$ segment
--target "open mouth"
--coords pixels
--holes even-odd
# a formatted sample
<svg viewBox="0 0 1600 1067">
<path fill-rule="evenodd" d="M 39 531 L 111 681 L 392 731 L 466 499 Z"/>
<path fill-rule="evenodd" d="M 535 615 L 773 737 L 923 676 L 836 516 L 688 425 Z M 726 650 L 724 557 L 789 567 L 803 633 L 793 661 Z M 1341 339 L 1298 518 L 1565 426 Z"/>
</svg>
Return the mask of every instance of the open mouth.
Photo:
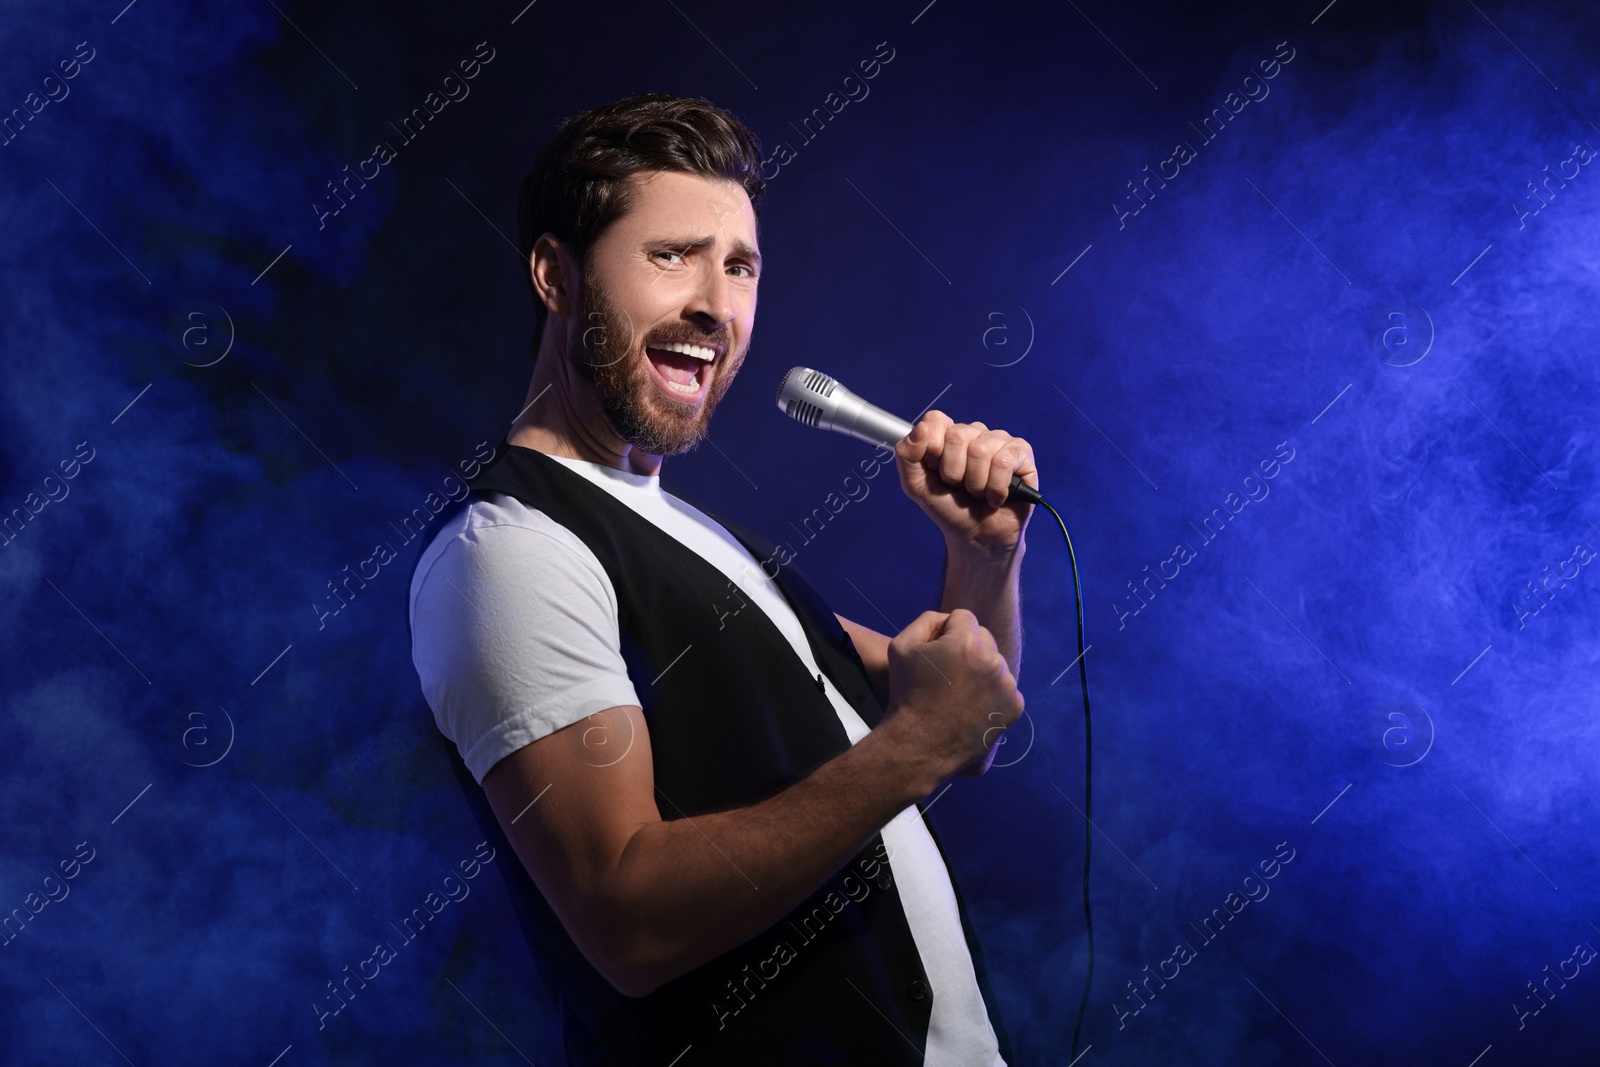
<svg viewBox="0 0 1600 1067">
<path fill-rule="evenodd" d="M 711 368 L 719 352 L 712 346 L 680 342 L 675 342 L 657 346 L 646 346 L 646 354 L 658 382 L 665 393 L 672 398 L 692 402 L 701 399 L 711 376 Z"/>
</svg>

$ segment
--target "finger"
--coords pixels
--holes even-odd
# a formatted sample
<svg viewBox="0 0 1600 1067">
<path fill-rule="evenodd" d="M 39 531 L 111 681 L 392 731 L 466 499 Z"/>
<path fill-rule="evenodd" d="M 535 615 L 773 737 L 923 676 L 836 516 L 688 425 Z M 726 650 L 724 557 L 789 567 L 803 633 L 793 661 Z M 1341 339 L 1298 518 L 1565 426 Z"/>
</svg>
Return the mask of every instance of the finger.
<svg viewBox="0 0 1600 1067">
<path fill-rule="evenodd" d="M 902 643 L 921 644 L 933 641 L 940 635 L 949 617 L 944 613 L 930 610 L 922 613 L 897 635 L 895 640 L 905 639 Z"/>
<path fill-rule="evenodd" d="M 1023 450 L 1023 459 L 1013 472 L 1018 477 L 1022 479 L 1024 483 L 1036 489 L 1038 488 L 1038 477 L 1036 465 L 1036 458 L 1031 444 L 1024 439 L 1017 437 L 1013 437 L 1012 442 Z"/>
<path fill-rule="evenodd" d="M 986 651 L 998 653 L 998 648 L 997 643 L 991 631 L 986 627 L 978 626 L 978 638 L 980 646 Z"/>
<path fill-rule="evenodd" d="M 983 630 L 975 614 L 965 608 L 958 608 L 950 612 L 945 620 L 939 634 L 940 637 L 952 635 L 975 637 Z"/>
<path fill-rule="evenodd" d="M 999 507 L 1009 495 L 1012 477 L 1022 475 L 1024 471 L 1033 475 L 1031 449 L 1024 440 L 1010 437 L 991 457 L 987 483 L 985 487 L 986 497 L 991 506 Z"/>
<path fill-rule="evenodd" d="M 938 473 L 946 483 L 953 486 L 961 486 L 965 484 L 968 461 L 968 449 L 973 439 L 983 432 L 970 424 L 955 424 L 945 429 L 943 451 L 939 456 Z"/>
<path fill-rule="evenodd" d="M 987 644 L 983 656 L 986 665 L 997 680 L 1003 685 L 1012 685 L 1009 663 L 993 644 L 991 639 Z"/>
<path fill-rule="evenodd" d="M 925 456 L 930 454 L 937 456 L 943 451 L 945 430 L 954 423 L 948 416 L 937 410 L 930 410 L 921 417 L 908 435 L 895 445 L 896 456 L 907 464 L 921 463 Z"/>
<path fill-rule="evenodd" d="M 984 500 L 992 506 L 999 506 L 990 490 L 995 478 L 994 466 L 998 457 L 1010 439 L 1010 435 L 1000 431 L 985 431 L 975 438 L 968 444 L 968 459 L 964 485 L 969 494 L 978 499 Z"/>
</svg>

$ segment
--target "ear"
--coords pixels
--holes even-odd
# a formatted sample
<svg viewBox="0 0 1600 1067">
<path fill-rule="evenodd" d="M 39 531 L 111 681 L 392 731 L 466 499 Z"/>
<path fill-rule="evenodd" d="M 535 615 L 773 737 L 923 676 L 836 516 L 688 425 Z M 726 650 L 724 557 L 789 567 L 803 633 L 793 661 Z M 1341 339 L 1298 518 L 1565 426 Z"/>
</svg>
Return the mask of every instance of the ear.
<svg viewBox="0 0 1600 1067">
<path fill-rule="evenodd" d="M 547 232 L 537 240 L 529 260 L 529 267 L 534 290 L 550 314 L 564 316 L 572 314 L 572 304 L 566 288 L 577 281 L 577 266 L 563 242 L 553 234 Z"/>
</svg>

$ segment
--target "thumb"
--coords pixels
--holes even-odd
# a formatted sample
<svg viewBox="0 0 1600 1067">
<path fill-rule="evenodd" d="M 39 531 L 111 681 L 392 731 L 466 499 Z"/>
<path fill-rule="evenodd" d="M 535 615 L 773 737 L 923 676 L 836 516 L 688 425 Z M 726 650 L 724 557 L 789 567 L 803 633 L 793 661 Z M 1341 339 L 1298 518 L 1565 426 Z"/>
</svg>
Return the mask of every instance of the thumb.
<svg viewBox="0 0 1600 1067">
<path fill-rule="evenodd" d="M 930 610 L 922 613 L 897 635 L 902 643 L 923 644 L 936 640 L 942 633 L 950 616 L 946 613 Z"/>
<path fill-rule="evenodd" d="M 980 625 L 975 614 L 966 608 L 957 608 L 947 615 L 939 631 L 939 636 L 958 634 L 970 634 L 979 638 L 988 633 Z"/>
</svg>

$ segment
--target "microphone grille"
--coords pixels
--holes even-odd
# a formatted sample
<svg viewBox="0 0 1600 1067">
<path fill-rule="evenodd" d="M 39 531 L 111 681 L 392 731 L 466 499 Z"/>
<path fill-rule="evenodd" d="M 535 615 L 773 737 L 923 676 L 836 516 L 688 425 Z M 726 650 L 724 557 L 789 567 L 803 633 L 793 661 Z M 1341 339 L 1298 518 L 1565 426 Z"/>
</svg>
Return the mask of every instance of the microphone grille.
<svg viewBox="0 0 1600 1067">
<path fill-rule="evenodd" d="M 803 385 L 809 390 L 825 398 L 830 397 L 837 384 L 835 380 L 820 371 L 810 370 L 803 381 Z"/>
<path fill-rule="evenodd" d="M 828 375 L 804 366 L 795 366 L 788 371 L 780 384 L 776 399 L 778 407 L 787 415 L 808 426 L 815 428 L 821 426 L 825 415 L 829 412 L 834 392 L 843 392 L 843 387 Z"/>
<path fill-rule="evenodd" d="M 784 410 L 791 417 L 810 427 L 816 427 L 821 415 L 821 409 L 815 405 L 799 400 L 790 398 L 786 402 Z"/>
</svg>

